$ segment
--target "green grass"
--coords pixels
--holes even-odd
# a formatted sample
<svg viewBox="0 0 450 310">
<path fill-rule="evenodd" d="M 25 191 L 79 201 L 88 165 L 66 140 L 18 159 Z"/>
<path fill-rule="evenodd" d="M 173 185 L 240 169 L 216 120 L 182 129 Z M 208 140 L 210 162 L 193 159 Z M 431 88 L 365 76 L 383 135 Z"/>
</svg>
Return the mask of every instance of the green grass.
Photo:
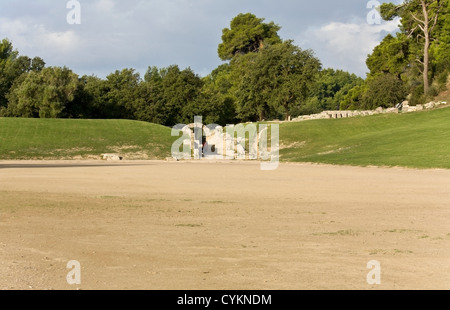
<svg viewBox="0 0 450 310">
<path fill-rule="evenodd" d="M 417 168 L 450 168 L 450 108 L 406 114 L 390 114 L 344 119 L 284 123 L 280 125 L 281 162 L 304 162 L 361 166 L 397 166 Z M 164 159 L 171 156 L 171 145 L 177 138 L 171 136 L 171 128 L 142 122 L 122 120 L 79 120 L 0 118 L 0 159 L 66 159 L 80 157 L 99 156 L 103 153 L 118 153 L 128 159 Z"/>
<path fill-rule="evenodd" d="M 307 162 L 346 165 L 369 166 L 398 166 L 418 168 L 450 168 L 450 108 L 441 109 L 416 113 L 378 115 L 374 116 L 332 120 L 322 120 L 283 124 L 280 126 L 281 148 L 280 153 L 282 162 Z"/>
<path fill-rule="evenodd" d="M 122 120 L 79 120 L 45 119 L 0 118 L 0 159 L 69 159 L 78 156 L 86 158 L 93 156 L 99 157 L 104 153 L 117 153 L 133 159 L 164 159 L 170 156 L 171 145 L 173 140 L 170 129 L 162 126 L 141 122 Z"/>
</svg>

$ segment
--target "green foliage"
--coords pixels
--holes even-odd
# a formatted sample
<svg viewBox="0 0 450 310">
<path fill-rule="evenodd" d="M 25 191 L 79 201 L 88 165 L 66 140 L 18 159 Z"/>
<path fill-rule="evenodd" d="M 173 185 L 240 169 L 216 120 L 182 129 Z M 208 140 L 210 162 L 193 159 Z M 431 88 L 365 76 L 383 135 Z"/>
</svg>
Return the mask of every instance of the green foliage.
<svg viewBox="0 0 450 310">
<path fill-rule="evenodd" d="M 385 20 L 390 21 L 392 20 L 399 15 L 399 11 L 400 7 L 397 5 L 393 3 L 384 3 L 380 6 L 379 10 L 381 17 Z"/>
<path fill-rule="evenodd" d="M 377 76 L 372 78 L 367 81 L 367 89 L 364 94 L 362 98 L 362 103 L 361 108 L 367 110 L 371 110 L 375 109 L 379 107 L 388 108 L 393 107 L 397 104 L 405 100 L 408 92 L 402 81 L 395 76 L 391 74 L 381 74 Z"/>
<path fill-rule="evenodd" d="M 18 56 L 18 52 L 13 49 L 13 44 L 7 39 L 2 39 L 1 43 L 0 44 L 0 64 L 3 65 L 7 62 L 13 60 Z"/>
<path fill-rule="evenodd" d="M 443 71 L 444 67 L 448 65 L 448 53 L 446 49 L 449 38 L 446 38 L 447 32 L 441 30 L 448 21 L 449 16 L 448 5 L 448 1 L 432 0 L 408 0 L 398 5 L 387 3 L 381 5 L 380 10 L 382 17 L 386 20 L 391 20 L 396 17 L 401 17 L 401 30 L 402 36 L 397 37 L 401 39 L 397 43 L 388 37 L 380 46 L 375 49 L 374 53 L 368 60 L 368 66 L 373 68 L 375 74 L 382 72 L 387 72 L 399 75 L 399 74 L 411 68 L 414 70 L 409 70 L 407 79 L 414 83 L 418 78 L 418 72 L 422 77 L 423 81 L 424 93 L 428 93 L 430 84 L 430 80 L 435 74 L 437 70 Z M 402 43 L 404 37 L 412 38 L 409 41 L 409 50 L 410 58 L 406 53 L 406 41 Z M 418 70 L 413 69 L 418 66 Z M 438 60 L 433 62 L 433 59 Z M 436 43 L 442 41 L 442 43 Z"/>
<path fill-rule="evenodd" d="M 202 79 L 189 68 L 182 71 L 176 66 L 171 66 L 163 76 L 162 83 L 163 95 L 162 93 L 163 105 L 164 103 L 163 109 L 165 118 L 164 123 L 166 125 L 174 125 L 189 122 L 188 117 L 182 114 L 183 108 L 198 98 L 201 89 L 203 85 Z M 189 120 L 193 123 L 193 118 Z"/>
<path fill-rule="evenodd" d="M 6 109 L 8 105 L 7 94 L 16 80 L 23 74 L 31 71 L 40 72 L 45 66 L 45 62 L 41 58 L 37 57 L 31 59 L 26 56 L 19 56 L 19 53 L 13 49 L 12 43 L 8 39 L 3 39 L 0 43 L 0 114 L 7 114 Z"/>
<path fill-rule="evenodd" d="M 203 86 L 200 95 L 183 109 L 183 114 L 186 122 L 192 122 L 195 116 L 203 116 L 204 123 L 209 124 L 216 124 L 224 126 L 228 124 L 234 124 L 235 120 L 236 110 L 235 104 L 236 98 L 229 93 L 232 87 L 231 76 L 231 68 L 229 64 L 225 64 L 220 66 L 209 75 L 203 79 Z"/>
<path fill-rule="evenodd" d="M 367 87 L 366 84 L 361 84 L 363 85 L 358 85 L 349 90 L 347 94 L 344 97 L 340 104 L 340 110 L 356 110 L 361 108 L 362 104 L 362 100 L 363 96 L 366 91 Z"/>
<path fill-rule="evenodd" d="M 62 68 L 58 67 L 48 67 L 39 72 L 32 71 L 22 76 L 13 86 L 8 96 L 9 101 L 8 112 L 9 116 L 28 117 L 55 118 L 68 116 L 65 113 L 65 108 L 74 100 L 76 91 L 78 87 L 78 76 L 66 67 Z"/>
<path fill-rule="evenodd" d="M 118 70 L 107 76 L 104 86 L 105 93 L 104 94 L 104 103 L 105 105 L 103 111 L 106 114 L 104 118 L 117 119 L 134 119 L 134 107 L 138 98 L 138 87 L 141 81 L 139 73 L 136 73 L 134 69 L 124 69 L 118 72 Z"/>
<path fill-rule="evenodd" d="M 425 104 L 426 102 L 426 97 L 424 94 L 424 89 L 422 84 L 419 84 L 419 85 L 415 87 L 411 90 L 411 94 L 409 100 L 410 105 L 415 106 L 421 104 Z"/>
<path fill-rule="evenodd" d="M 446 71 L 450 70 L 450 2 L 445 0 L 444 6 L 439 17 L 438 23 L 435 30 L 434 37 L 437 38 L 433 41 L 431 46 L 432 62 L 433 75 L 436 76 Z"/>
<path fill-rule="evenodd" d="M 450 75 L 450 69 L 442 72 L 436 77 L 435 82 L 437 86 L 438 90 L 438 92 L 442 92 L 442 91 L 446 90 L 447 86 L 449 81 L 448 78 Z"/>
<path fill-rule="evenodd" d="M 317 74 L 321 68 L 321 63 L 314 55 L 312 50 L 302 50 L 290 41 L 287 41 L 281 44 L 271 46 L 261 54 L 260 61 L 260 67 L 262 74 L 266 74 L 269 79 L 266 84 L 269 85 L 269 93 L 266 93 L 269 99 L 269 104 L 273 109 L 284 113 L 286 121 L 291 117 L 292 109 L 302 105 L 309 95 Z"/>
<path fill-rule="evenodd" d="M 237 55 L 241 55 L 253 52 L 257 52 L 264 48 L 265 44 L 276 44 L 281 42 L 278 32 L 281 28 L 273 22 L 268 23 L 264 23 L 264 18 L 258 18 L 254 15 L 250 13 L 245 14 L 240 14 L 231 21 L 230 28 L 223 29 L 222 42 L 218 48 L 219 57 L 223 60 L 230 60 Z"/>
<path fill-rule="evenodd" d="M 321 71 L 318 75 L 317 81 L 313 87 L 312 94 L 308 101 L 311 108 L 303 110 L 304 114 L 308 114 L 317 113 L 326 110 L 340 110 L 340 104 L 344 99 L 344 98 L 352 88 L 363 83 L 363 79 L 347 72 L 340 70 L 326 69 Z"/>
<path fill-rule="evenodd" d="M 386 74 L 382 73 L 377 75 L 371 76 L 363 83 L 360 84 L 349 90 L 347 94 L 343 98 L 340 105 L 341 110 L 373 110 L 379 107 L 388 108 L 393 107 L 397 104 L 402 102 L 406 99 L 408 92 L 404 83 L 394 75 L 389 73 Z"/>
<path fill-rule="evenodd" d="M 392 35 L 388 34 L 378 46 L 374 50 L 372 54 L 368 58 L 366 62 L 372 76 L 373 75 L 383 73 L 387 74 L 388 73 L 396 75 L 400 80 L 401 74 L 405 72 L 409 63 L 413 61 L 410 52 L 410 40 L 403 34 L 397 34 L 397 37 L 393 37 Z"/>
<path fill-rule="evenodd" d="M 138 93 L 137 100 L 134 104 L 135 109 L 134 114 L 135 119 L 152 122 L 164 125 L 171 126 L 183 123 L 191 123 L 194 119 L 192 113 L 200 111 L 196 107 L 196 103 L 202 100 L 200 97 L 202 91 L 203 83 L 202 79 L 189 68 L 180 71 L 178 66 L 174 65 L 167 68 L 159 69 L 155 67 L 149 67 L 144 77 L 144 82 L 140 83 L 137 88 Z"/>
<path fill-rule="evenodd" d="M 256 63 L 258 54 L 256 53 L 251 53 L 244 55 L 239 55 L 233 59 L 231 63 L 232 69 L 231 77 L 234 84 L 233 88 L 236 99 L 236 111 L 238 120 L 255 121 L 265 119 L 266 114 L 269 110 L 267 99 L 264 95 L 264 89 L 260 89 L 264 86 L 264 82 L 259 78 L 258 73 L 253 71 Z"/>
<path fill-rule="evenodd" d="M 314 56 L 312 51 L 308 50 L 302 50 L 290 41 L 286 41 L 282 43 L 271 45 L 264 49 L 258 53 L 254 53 L 239 57 L 238 61 L 232 63 L 240 77 L 237 89 L 237 95 L 238 99 L 237 104 L 239 117 L 244 120 L 253 120 L 258 116 L 260 121 L 274 113 L 277 115 L 283 114 L 287 120 L 290 117 L 294 108 L 303 105 L 309 94 L 312 86 L 321 66 L 320 61 Z"/>
</svg>

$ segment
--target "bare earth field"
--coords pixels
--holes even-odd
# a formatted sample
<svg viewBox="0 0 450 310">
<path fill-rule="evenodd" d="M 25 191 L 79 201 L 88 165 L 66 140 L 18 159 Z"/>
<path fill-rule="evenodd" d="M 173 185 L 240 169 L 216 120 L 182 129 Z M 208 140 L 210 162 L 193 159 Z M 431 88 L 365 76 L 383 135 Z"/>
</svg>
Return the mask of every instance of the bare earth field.
<svg viewBox="0 0 450 310">
<path fill-rule="evenodd" d="M 300 164 L 281 164 L 277 171 L 260 171 L 259 163 L 167 162 L 125 162 L 117 163 L 64 161 L 48 162 L 0 162 L 0 289 L 150 289 L 154 290 L 193 289 L 251 289 L 297 290 L 308 289 L 450 289 L 450 170 L 415 170 L 395 168 L 369 168 Z M 66 266 L 71 259 L 81 263 L 81 285 L 69 285 L 65 279 L 69 271 Z M 369 270 L 366 263 L 375 259 L 381 263 L 381 285 L 369 285 L 366 280 Z"/>
</svg>

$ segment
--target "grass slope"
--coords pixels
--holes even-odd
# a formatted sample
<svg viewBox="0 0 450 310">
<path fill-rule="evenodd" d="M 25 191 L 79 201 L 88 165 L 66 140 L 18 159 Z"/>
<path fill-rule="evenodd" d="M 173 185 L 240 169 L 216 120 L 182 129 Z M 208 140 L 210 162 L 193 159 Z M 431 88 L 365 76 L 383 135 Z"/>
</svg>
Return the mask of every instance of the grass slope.
<svg viewBox="0 0 450 310">
<path fill-rule="evenodd" d="M 285 123 L 280 126 L 281 148 L 281 160 L 287 162 L 308 162 L 346 165 L 373 166 L 398 166 L 420 168 L 450 168 L 450 108 L 399 115 L 394 114 L 335 120 L 322 120 L 293 123 Z M 162 126 L 141 122 L 122 120 L 71 120 L 49 119 L 16 119 L 0 118 L 0 159 L 62 159 L 99 157 L 101 153 L 119 153 L 127 159 L 163 159 L 169 157 L 172 143 L 178 138 L 171 137 L 171 129 Z"/>
<path fill-rule="evenodd" d="M 450 168 L 450 108 L 399 115 L 392 114 L 380 115 L 368 117 L 332 120 L 322 120 L 297 123 L 291 123 L 280 125 L 281 149 L 280 153 L 282 161 L 324 163 L 333 164 L 371 166 L 398 166 L 420 168 Z"/>
<path fill-rule="evenodd" d="M 129 159 L 163 159 L 169 156 L 172 142 L 170 129 L 162 126 L 141 122 L 122 120 L 78 120 L 44 119 L 0 118 L 0 159 L 56 159 L 87 158 L 95 157 L 100 158 L 100 154 L 107 153 L 119 153 Z"/>
</svg>

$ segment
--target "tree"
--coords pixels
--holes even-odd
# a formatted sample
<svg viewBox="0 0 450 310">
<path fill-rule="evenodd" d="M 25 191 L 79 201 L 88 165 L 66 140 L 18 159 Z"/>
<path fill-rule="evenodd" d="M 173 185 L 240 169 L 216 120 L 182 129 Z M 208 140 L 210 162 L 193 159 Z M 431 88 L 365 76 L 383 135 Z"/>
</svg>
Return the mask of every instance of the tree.
<svg viewBox="0 0 450 310">
<path fill-rule="evenodd" d="M 231 67 L 228 63 L 220 66 L 209 75 L 203 78 L 203 86 L 199 95 L 195 100 L 191 101 L 188 105 L 184 107 L 182 112 L 186 122 L 192 122 L 195 116 L 203 116 L 203 121 L 207 124 L 216 124 L 224 126 L 234 123 L 236 119 L 235 98 L 230 92 L 232 85 L 230 75 L 231 77 Z"/>
<path fill-rule="evenodd" d="M 12 116 L 27 117 L 53 118 L 66 117 L 65 110 L 68 105 L 75 99 L 75 94 L 78 87 L 78 76 L 66 67 L 62 68 L 58 67 L 48 67 L 39 72 L 32 71 L 21 76 L 21 78 L 17 79 L 7 97 L 9 99 L 8 110 L 8 114 Z"/>
<path fill-rule="evenodd" d="M 395 37 L 390 34 L 387 35 L 377 47 L 375 47 L 373 53 L 368 56 L 366 63 L 371 75 L 377 75 L 381 73 L 387 74 L 388 73 L 396 75 L 400 79 L 402 78 L 401 74 L 405 73 L 409 63 L 413 61 L 410 49 L 410 41 L 405 35 L 400 33 Z"/>
<path fill-rule="evenodd" d="M 100 78 L 93 75 L 89 76 L 84 75 L 80 78 L 75 100 L 76 102 L 76 107 L 85 107 L 83 114 L 87 117 L 95 119 L 106 119 L 110 117 L 110 113 L 108 105 L 108 100 L 107 95 L 109 90 L 106 84 L 106 81 Z M 74 117 L 76 117 L 76 111 Z"/>
<path fill-rule="evenodd" d="M 239 55 L 233 59 L 231 63 L 232 69 L 231 78 L 234 84 L 232 90 L 236 99 L 236 110 L 237 118 L 241 121 L 251 121 L 264 120 L 270 112 L 270 108 L 268 104 L 268 97 L 266 88 L 268 84 L 268 77 L 263 74 L 259 71 L 255 70 L 256 64 L 258 60 L 258 53 L 250 53 L 245 55 Z"/>
<path fill-rule="evenodd" d="M 163 88 L 162 84 L 163 76 L 166 72 L 166 69 L 159 69 L 156 67 L 149 67 L 144 77 L 144 81 L 139 85 L 138 92 L 138 99 L 135 108 L 135 117 L 137 120 L 155 123 L 164 125 L 166 121 L 165 111 L 164 111 Z"/>
<path fill-rule="evenodd" d="M 7 39 L 2 39 L 2 41 L 0 43 L 0 63 L 2 64 L 7 61 L 7 60 L 16 58 L 18 56 L 18 52 L 14 50 L 12 42 Z"/>
<path fill-rule="evenodd" d="M 315 79 L 321 67 L 320 61 L 314 56 L 312 50 L 304 50 L 294 45 L 292 41 L 286 41 L 282 43 L 271 45 L 250 59 L 248 73 L 241 79 L 240 94 L 240 99 L 245 101 L 241 103 L 241 110 L 256 107 L 261 122 L 264 118 L 264 113 L 271 110 L 283 113 L 286 120 L 291 117 L 291 113 L 293 108 L 302 104 L 306 99 L 311 89 Z M 246 103 L 253 103 L 246 107 Z"/>
<path fill-rule="evenodd" d="M 161 71 L 162 81 L 161 80 L 162 92 L 162 99 L 164 116 L 163 125 L 172 126 L 183 123 L 186 119 L 185 115 L 183 115 L 183 109 L 193 101 L 196 100 L 200 93 L 203 83 L 200 77 L 193 72 L 190 68 L 185 69 L 181 71 L 178 66 L 175 65 Z"/>
<path fill-rule="evenodd" d="M 240 14 L 231 21 L 230 28 L 223 29 L 222 42 L 218 48 L 219 57 L 223 60 L 230 60 L 235 56 L 239 54 L 241 55 L 253 52 L 257 52 L 264 48 L 265 44 L 276 44 L 281 42 L 278 32 L 281 28 L 273 22 L 268 23 L 264 23 L 264 18 L 258 18 L 254 15 L 250 13 L 245 14 Z"/>
<path fill-rule="evenodd" d="M 423 57 L 416 60 L 421 63 L 423 67 L 424 94 L 428 94 L 430 83 L 429 84 L 430 64 L 430 48 L 433 38 L 433 33 L 438 22 L 443 3 L 439 0 L 406 0 L 405 2 L 399 5 L 388 3 L 381 5 L 380 11 L 384 20 L 391 20 L 396 17 L 401 17 L 402 21 L 402 31 L 407 35 L 419 41 L 423 43 Z"/>
<path fill-rule="evenodd" d="M 267 94 L 270 100 L 269 104 L 276 109 L 281 110 L 285 113 L 285 120 L 291 119 L 291 112 L 293 107 L 302 105 L 310 93 L 315 81 L 316 76 L 321 68 L 321 63 L 314 55 L 312 50 L 304 50 L 294 45 L 292 41 L 286 41 L 282 43 L 270 46 L 260 55 L 258 69 L 262 70 L 263 74 L 267 74 L 271 91 Z"/>
<path fill-rule="evenodd" d="M 8 39 L 3 39 L 0 43 L 0 108 L 6 108 L 8 104 L 7 95 L 15 81 L 18 78 L 24 73 L 32 71 L 39 72 L 45 67 L 45 62 L 41 58 L 37 57 L 32 59 L 26 56 L 19 56 L 19 53 L 13 49 L 13 45 Z"/>
<path fill-rule="evenodd" d="M 319 72 L 316 82 L 313 86 L 310 97 L 307 101 L 306 109 L 299 110 L 304 114 L 318 113 L 325 110 L 340 110 L 340 103 L 350 90 L 354 87 L 363 83 L 363 79 L 353 74 L 340 70 L 336 70 L 329 68 Z"/>
<path fill-rule="evenodd" d="M 117 70 L 106 77 L 106 81 L 103 83 L 106 91 L 104 104 L 106 104 L 106 118 L 127 119 L 134 119 L 135 107 L 136 101 L 138 98 L 138 88 L 141 81 L 140 74 L 135 72 L 135 69 L 127 68 L 120 71 Z"/>
<path fill-rule="evenodd" d="M 356 110 L 362 108 L 362 104 L 363 98 L 364 95 L 367 90 L 367 86 L 365 82 L 364 84 L 358 85 L 349 90 L 347 94 L 344 97 L 340 104 L 340 109 L 343 110 Z"/>
<path fill-rule="evenodd" d="M 436 39 L 434 40 L 430 49 L 430 52 L 433 56 L 432 62 L 433 70 L 435 70 L 435 74 L 439 74 L 444 73 L 446 77 L 449 73 L 450 67 L 450 1 L 445 1 L 439 17 L 437 26 L 435 28 L 435 35 Z"/>
<path fill-rule="evenodd" d="M 368 79 L 367 83 L 367 87 L 362 97 L 362 105 L 359 107 L 366 110 L 371 110 L 375 109 L 379 107 L 388 108 L 393 107 L 397 104 L 402 102 L 406 97 L 408 92 L 403 82 L 394 75 L 389 73 L 385 74 L 380 74 L 374 77 Z"/>
</svg>

